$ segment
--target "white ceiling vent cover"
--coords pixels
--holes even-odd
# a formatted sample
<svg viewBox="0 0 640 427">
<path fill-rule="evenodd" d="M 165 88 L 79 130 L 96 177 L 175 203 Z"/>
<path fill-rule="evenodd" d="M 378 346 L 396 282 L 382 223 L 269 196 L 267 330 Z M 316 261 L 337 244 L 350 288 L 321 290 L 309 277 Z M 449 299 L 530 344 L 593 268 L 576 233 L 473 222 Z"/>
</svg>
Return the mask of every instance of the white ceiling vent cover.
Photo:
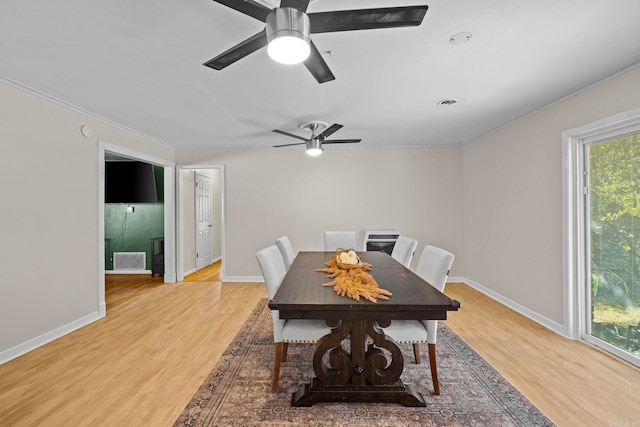
<svg viewBox="0 0 640 427">
<path fill-rule="evenodd" d="M 146 267 L 146 252 L 114 252 L 113 255 L 114 270 L 127 270 L 144 271 Z"/>
</svg>

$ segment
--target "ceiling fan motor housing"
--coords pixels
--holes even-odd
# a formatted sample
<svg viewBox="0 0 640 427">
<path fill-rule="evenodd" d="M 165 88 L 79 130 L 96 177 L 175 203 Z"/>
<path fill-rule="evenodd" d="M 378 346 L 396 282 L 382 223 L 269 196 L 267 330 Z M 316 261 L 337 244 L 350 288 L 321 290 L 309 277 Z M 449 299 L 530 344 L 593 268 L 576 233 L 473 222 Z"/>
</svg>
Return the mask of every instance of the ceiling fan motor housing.
<svg viewBox="0 0 640 427">
<path fill-rule="evenodd" d="M 319 138 L 315 137 L 314 137 L 306 142 L 306 151 L 308 155 L 312 156 L 316 156 L 320 154 L 325 150 L 322 146 L 322 142 Z"/>
<path fill-rule="evenodd" d="M 278 49 L 277 44 L 289 42 L 300 44 L 306 51 L 305 60 L 308 55 L 310 48 L 310 40 L 309 36 L 310 32 L 310 21 L 308 16 L 297 9 L 288 7 L 276 8 L 269 13 L 266 19 L 266 32 L 268 43 L 268 51 L 270 56 L 274 57 L 274 50 Z M 290 63 L 298 63 L 302 60 L 293 59 L 287 60 L 286 58 L 279 62 Z M 291 49 L 283 48 L 287 50 Z"/>
</svg>

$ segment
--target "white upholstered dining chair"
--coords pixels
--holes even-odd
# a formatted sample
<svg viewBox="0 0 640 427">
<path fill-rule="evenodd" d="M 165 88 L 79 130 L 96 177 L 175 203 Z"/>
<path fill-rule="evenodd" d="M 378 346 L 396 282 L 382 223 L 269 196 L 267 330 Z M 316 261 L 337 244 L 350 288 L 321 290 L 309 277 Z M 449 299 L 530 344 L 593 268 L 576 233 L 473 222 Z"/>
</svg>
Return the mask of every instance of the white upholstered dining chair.
<svg viewBox="0 0 640 427">
<path fill-rule="evenodd" d="M 288 236 L 282 236 L 275 240 L 276 245 L 280 251 L 287 270 L 288 270 L 296 257 L 296 253 L 293 248 Z"/>
<path fill-rule="evenodd" d="M 420 364 L 420 344 L 427 342 L 434 391 L 436 395 L 440 394 L 437 372 L 436 357 L 437 320 L 393 320 L 390 326 L 384 329 L 384 333 L 398 343 L 412 343 L 416 362 Z M 449 272 L 454 260 L 454 255 L 446 250 L 428 244 L 424 249 L 417 266 L 415 273 L 435 288 L 442 292 L 446 284 Z"/>
<path fill-rule="evenodd" d="M 418 244 L 417 240 L 407 237 L 400 235 L 395 243 L 392 251 L 391 256 L 393 258 L 404 265 L 405 267 L 409 268 L 416 249 Z"/>
<path fill-rule="evenodd" d="M 357 239 L 355 231 L 324 231 L 324 247 L 325 251 L 330 252 L 336 251 L 339 249 L 356 249 L 356 241 Z"/>
<path fill-rule="evenodd" d="M 271 310 L 272 315 L 275 350 L 274 366 L 271 393 L 277 392 L 281 362 L 286 362 L 288 343 L 315 343 L 323 336 L 330 333 L 330 329 L 323 320 L 291 319 L 279 319 L 279 311 Z M 264 281 L 270 298 L 274 297 L 287 271 L 279 249 L 275 244 L 260 251 L 255 255 L 263 275 Z"/>
</svg>

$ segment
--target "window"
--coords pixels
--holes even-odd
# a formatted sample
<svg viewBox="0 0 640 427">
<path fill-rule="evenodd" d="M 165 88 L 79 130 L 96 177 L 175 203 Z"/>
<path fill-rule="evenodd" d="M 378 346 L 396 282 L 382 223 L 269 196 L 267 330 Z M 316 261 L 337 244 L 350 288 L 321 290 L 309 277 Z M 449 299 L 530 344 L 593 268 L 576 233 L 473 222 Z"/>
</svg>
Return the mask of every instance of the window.
<svg viewBox="0 0 640 427">
<path fill-rule="evenodd" d="M 563 213 L 565 270 L 565 325 L 567 335 L 592 343 L 640 367 L 640 109 L 563 133 L 563 158 L 565 166 L 563 187 L 564 209 Z"/>
</svg>

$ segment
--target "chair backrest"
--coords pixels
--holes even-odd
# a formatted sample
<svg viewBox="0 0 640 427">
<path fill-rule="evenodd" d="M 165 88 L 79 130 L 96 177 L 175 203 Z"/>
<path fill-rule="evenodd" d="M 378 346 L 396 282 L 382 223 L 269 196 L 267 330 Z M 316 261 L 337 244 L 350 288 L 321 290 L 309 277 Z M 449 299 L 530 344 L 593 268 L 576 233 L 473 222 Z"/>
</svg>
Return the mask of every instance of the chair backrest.
<svg viewBox="0 0 640 427">
<path fill-rule="evenodd" d="M 407 237 L 403 236 L 399 236 L 395 243 L 392 251 L 391 256 L 393 258 L 404 265 L 405 267 L 409 268 L 416 249 L 418 244 L 417 240 Z"/>
<path fill-rule="evenodd" d="M 276 245 L 272 245 L 258 252 L 256 256 L 259 265 L 262 272 L 266 287 L 270 298 L 274 297 L 287 272 L 281 253 Z M 285 324 L 286 320 L 280 319 L 278 310 L 271 310 L 273 326 L 274 342 L 282 342 L 282 331 Z"/>
<path fill-rule="evenodd" d="M 325 251 L 335 251 L 341 248 L 344 249 L 356 249 L 356 231 L 324 231 L 324 245 Z"/>
<path fill-rule="evenodd" d="M 430 245 L 426 245 L 419 261 L 415 273 L 437 289 L 442 292 L 444 289 L 448 276 L 449 272 L 454 260 L 454 255 L 446 250 Z"/>
<path fill-rule="evenodd" d="M 283 236 L 277 239 L 276 239 L 275 243 L 280 251 L 287 270 L 289 269 L 295 258 L 296 254 L 293 249 L 292 245 L 288 237 L 289 236 Z"/>
<path fill-rule="evenodd" d="M 262 273 L 268 293 L 269 298 L 273 298 L 279 287 L 287 271 L 280 251 L 276 245 L 272 245 L 256 253 L 256 257 Z"/>
</svg>

